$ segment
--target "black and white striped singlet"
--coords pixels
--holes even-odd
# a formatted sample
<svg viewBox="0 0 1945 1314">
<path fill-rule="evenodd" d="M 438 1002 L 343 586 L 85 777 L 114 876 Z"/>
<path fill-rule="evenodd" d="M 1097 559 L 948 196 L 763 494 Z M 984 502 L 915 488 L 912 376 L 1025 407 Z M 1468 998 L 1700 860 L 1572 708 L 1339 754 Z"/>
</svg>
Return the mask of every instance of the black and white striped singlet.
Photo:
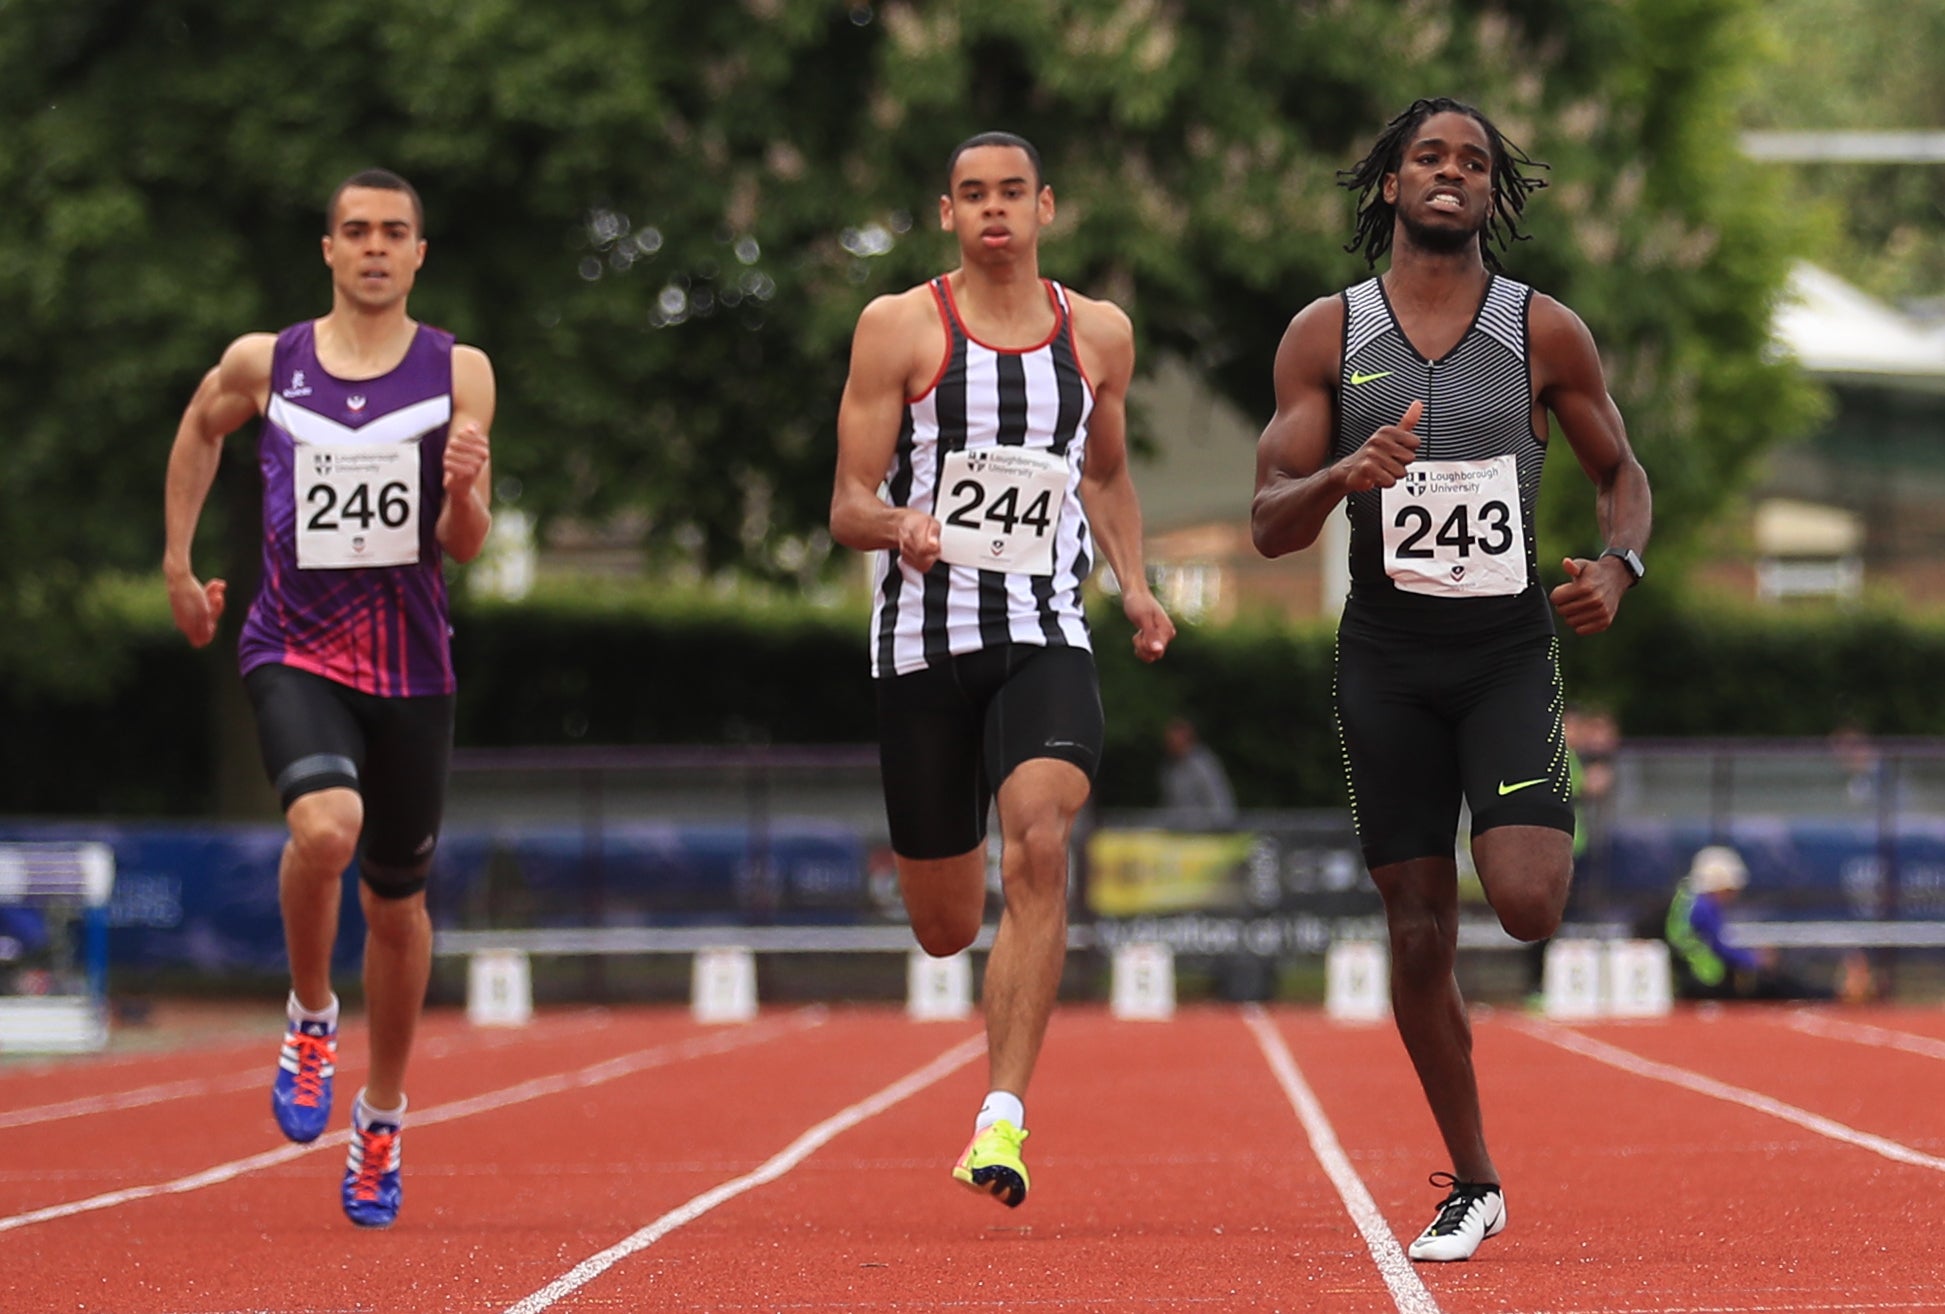
<svg viewBox="0 0 1945 1314">
<path fill-rule="evenodd" d="M 979 342 L 966 331 L 944 276 L 930 283 L 950 345 L 932 387 L 906 405 L 893 464 L 881 494 L 891 505 L 920 508 L 944 521 L 955 506 L 940 489 L 940 470 L 949 452 L 1009 446 L 1049 451 L 1065 461 L 1066 481 L 1055 529 L 1052 573 L 1044 576 L 937 563 L 921 576 L 893 548 L 876 553 L 871 649 L 874 678 L 909 673 L 966 653 L 1005 643 L 1090 648 L 1080 590 L 1093 565 L 1090 532 L 1078 493 L 1093 395 L 1078 358 L 1067 291 L 1055 282 L 1043 280 L 1057 319 L 1046 341 L 1025 349 L 998 348 Z"/>
</svg>

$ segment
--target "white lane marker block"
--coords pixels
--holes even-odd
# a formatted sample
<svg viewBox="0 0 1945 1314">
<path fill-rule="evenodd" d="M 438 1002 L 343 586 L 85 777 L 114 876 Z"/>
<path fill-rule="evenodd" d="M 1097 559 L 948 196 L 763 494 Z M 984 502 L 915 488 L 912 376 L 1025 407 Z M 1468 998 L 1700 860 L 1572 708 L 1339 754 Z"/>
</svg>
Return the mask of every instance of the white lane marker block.
<svg viewBox="0 0 1945 1314">
<path fill-rule="evenodd" d="M 523 1026 L 531 1022 L 533 1010 L 529 954 L 517 950 L 481 950 L 468 958 L 467 1014 L 469 1022 L 476 1026 Z"/>
<path fill-rule="evenodd" d="M 701 949 L 695 954 L 692 977 L 692 1014 L 696 1021 L 704 1023 L 725 1023 L 750 1021 L 757 1015 L 757 998 L 754 954 L 745 947 Z"/>
<path fill-rule="evenodd" d="M 973 1007 L 972 970 L 970 955 L 964 951 L 944 958 L 936 958 L 918 948 L 909 954 L 907 1012 L 913 1020 L 959 1020 L 970 1016 Z"/>
<path fill-rule="evenodd" d="M 1548 1018 L 1564 1020 L 1598 1018 L 1605 1012 L 1602 945 L 1599 941 L 1580 939 L 1555 939 L 1549 943 L 1545 954 L 1543 976 L 1543 1013 Z"/>
<path fill-rule="evenodd" d="M 1606 1001 L 1609 1014 L 1618 1017 L 1649 1018 L 1666 1016 L 1672 1011 L 1673 985 L 1668 945 L 1658 940 L 1620 940 L 1609 943 L 1606 953 Z"/>
<path fill-rule="evenodd" d="M 1176 998 L 1173 953 L 1167 945 L 1158 943 L 1133 943 L 1117 946 L 1112 959 L 1110 1012 L 1114 1018 L 1126 1020 L 1167 1020 L 1174 1015 Z"/>
<path fill-rule="evenodd" d="M 1380 1022 L 1390 1017 L 1388 949 L 1377 941 L 1343 940 L 1332 942 L 1326 952 L 1326 1013 L 1331 1019 L 1356 1022 Z"/>
</svg>

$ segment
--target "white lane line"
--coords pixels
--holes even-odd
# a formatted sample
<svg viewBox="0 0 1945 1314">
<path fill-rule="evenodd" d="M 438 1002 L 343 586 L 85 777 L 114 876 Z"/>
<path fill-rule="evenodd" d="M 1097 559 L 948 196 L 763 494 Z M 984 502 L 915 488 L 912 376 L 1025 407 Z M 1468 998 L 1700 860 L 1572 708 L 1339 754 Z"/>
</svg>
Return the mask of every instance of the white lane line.
<svg viewBox="0 0 1945 1314">
<path fill-rule="evenodd" d="M 1647 1306 L 1604 1306 L 1593 1308 L 1545 1308 L 1534 1310 L 1529 1314 L 1842 1314 L 1853 1311 L 1939 1310 L 1937 1299 L 1884 1302 L 1847 1302 L 1816 1298 L 1807 1303 L 1780 1303 L 1758 1302 L 1724 1305 L 1693 1306 L 1666 1304 Z"/>
<path fill-rule="evenodd" d="M 273 1075 L 268 1058 L 263 1065 L 226 1076 L 158 1083 L 115 1093 L 84 1097 L 9 1111 L 0 1111 L 0 1130 L 131 1109 L 178 1100 L 236 1091 L 267 1084 L 266 1073 Z M 421 1056 L 433 1059 L 503 1048 L 521 1038 L 517 1032 L 504 1032 L 492 1035 L 433 1036 L 418 1047 Z M 544 1036 L 548 1040 L 610 1025 L 609 1017 L 595 1016 L 549 1026 Z M 359 1064 L 339 1064 L 340 1075 L 362 1072 Z M 271 1054 L 274 1040 L 268 1037 L 262 1042 L 265 1054 Z M 184 1063 L 194 1062 L 194 1054 L 184 1054 Z"/>
<path fill-rule="evenodd" d="M 772 1023 L 764 1023 L 645 1049 L 570 1072 L 534 1079 L 472 1098 L 413 1112 L 406 1126 L 417 1129 L 507 1107 L 565 1091 L 595 1086 L 629 1075 L 688 1059 L 727 1052 L 822 1024 L 829 1016 L 824 1008 L 812 1006 Z M 290 1144 L 169 1181 L 102 1193 L 89 1198 L 0 1218 L 0 1233 L 163 1195 L 183 1194 L 217 1184 L 327 1148 L 346 1144 L 350 1131 L 340 1130 L 303 1145 Z"/>
<path fill-rule="evenodd" d="M 1821 1038 L 1845 1040 L 1857 1043 L 1899 1050 L 1929 1058 L 1945 1060 L 1945 1042 L 1935 1038 L 1873 1025 L 1832 1019 L 1807 1011 L 1792 1013 L 1788 1023 L 1793 1029 Z"/>
<path fill-rule="evenodd" d="M 588 1259 L 508 1309 L 505 1314 L 539 1314 L 625 1259 L 733 1198 L 782 1177 L 831 1140 L 947 1076 L 987 1050 L 984 1034 L 969 1038 L 893 1084 L 816 1124 L 755 1170 L 722 1183 L 669 1212 L 614 1245 Z"/>
<path fill-rule="evenodd" d="M 0 1113 L 0 1130 L 141 1107 L 176 1100 L 243 1089 L 256 1085 L 267 1085 L 268 1062 L 263 1066 L 225 1078 L 181 1080 L 147 1086 L 112 1094 L 87 1097 Z"/>
<path fill-rule="evenodd" d="M 1898 1163 L 1945 1172 L 1945 1160 L 1883 1137 L 1857 1129 L 1768 1096 L 1681 1068 L 1643 1057 L 1554 1024 L 1521 1019 L 1512 1025 L 1533 1037 L 1616 1068 L 1761 1112 L 1842 1143 L 1872 1152 Z"/>
<path fill-rule="evenodd" d="M 1337 1190 L 1401 1314 L 1439 1314 L 1440 1307 L 1423 1284 L 1360 1177 L 1344 1152 L 1324 1111 L 1298 1067 L 1283 1038 L 1259 1005 L 1245 1005 L 1242 1014 L 1303 1126 L 1315 1156 Z"/>
</svg>

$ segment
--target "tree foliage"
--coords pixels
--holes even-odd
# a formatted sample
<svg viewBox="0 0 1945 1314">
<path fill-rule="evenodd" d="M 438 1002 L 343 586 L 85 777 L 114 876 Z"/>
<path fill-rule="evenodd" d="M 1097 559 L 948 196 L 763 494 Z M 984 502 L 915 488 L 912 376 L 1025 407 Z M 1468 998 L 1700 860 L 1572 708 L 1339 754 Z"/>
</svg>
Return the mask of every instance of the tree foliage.
<svg viewBox="0 0 1945 1314">
<path fill-rule="evenodd" d="M 1945 7 L 1930 5 L 1889 7 L 1862 0 L 1773 0 L 1764 10 L 1764 48 L 1774 56 L 1770 75 L 1753 82 L 1744 101 L 1743 122 L 1750 128 L 1780 131 L 1945 131 L 1945 84 L 1937 75 L 1945 47 Z M 1945 169 L 1936 162 L 1773 165 L 1800 206 L 1813 216 L 1813 257 L 1889 301 L 1925 305 L 1934 316 L 1945 312 Z"/>
<path fill-rule="evenodd" d="M 493 0 L 241 7 L 214 0 L 0 0 L 0 187 L 0 411 L 9 418 L 0 535 L 0 673 L 78 679 L 112 644 L 85 642 L 87 581 L 98 569 L 148 569 L 159 555 L 162 465 L 181 405 L 228 339 L 322 312 L 329 290 L 312 244 L 332 185 L 371 163 L 405 172 L 426 198 L 430 247 L 412 309 L 490 351 L 501 381 L 495 464 L 502 491 L 540 518 L 631 516 L 646 529 L 649 558 L 807 580 L 832 567 L 823 524 L 849 331 L 866 299 L 920 280 L 951 260 L 935 215 L 950 146 L 975 131 L 1005 126 L 1039 143 L 1061 210 L 1043 255 L 1044 272 L 1128 307 L 1146 353 L 1181 352 L 1250 413 L 1268 415 L 1270 357 L 1294 310 L 1364 273 L 1347 253 L 1352 203 L 1334 179 L 1410 99 L 1448 93 L 1478 104 L 1555 173 L 1507 267 L 1572 305 L 1594 329 L 1664 513 L 1657 547 L 1672 547 L 1730 493 L 1762 447 L 1803 423 L 1805 392 L 1764 350 L 1787 240 L 1776 192 L 1736 156 L 1731 112 L 1754 0 L 1599 0 L 1585 5 L 1429 0 L 1398 6 L 1322 0 L 992 0 L 964 3 L 729 0 L 712 6 L 602 0 L 561 7 Z M 1575 476 L 1547 515 L 1573 547 L 1593 546 L 1586 485 Z M 198 552 L 205 573 L 248 570 L 213 529 Z M 249 488 L 249 452 L 233 442 L 234 490 Z M 231 494 L 218 509 L 248 524 L 255 503 Z"/>
</svg>

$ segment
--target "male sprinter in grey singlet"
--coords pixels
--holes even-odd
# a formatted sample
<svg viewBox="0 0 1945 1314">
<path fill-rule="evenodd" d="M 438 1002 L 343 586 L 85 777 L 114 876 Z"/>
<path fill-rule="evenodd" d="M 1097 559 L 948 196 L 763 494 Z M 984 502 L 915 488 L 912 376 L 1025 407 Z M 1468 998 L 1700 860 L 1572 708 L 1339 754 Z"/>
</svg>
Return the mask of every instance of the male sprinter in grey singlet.
<svg viewBox="0 0 1945 1314">
<path fill-rule="evenodd" d="M 1257 549 L 1270 558 L 1309 546 L 1340 503 L 1350 515 L 1352 585 L 1337 639 L 1338 719 L 1361 847 L 1388 914 L 1393 1012 L 1453 1164 L 1432 1180 L 1448 1194 L 1409 1252 L 1416 1261 L 1464 1260 L 1506 1225 L 1505 1197 L 1483 1133 L 1467 1017 L 1455 978 L 1458 882 L 1453 848 L 1461 797 L 1473 812 L 1472 854 L 1487 897 L 1506 931 L 1523 941 L 1548 937 L 1560 921 L 1572 873 L 1573 818 L 1554 622 L 1538 575 L 1533 516 L 1551 413 L 1596 487 L 1600 553 L 1562 562 L 1568 580 L 1551 591 L 1551 605 L 1577 634 L 1606 630 L 1627 590 L 1639 581 L 1652 518 L 1648 480 L 1632 452 L 1588 329 L 1561 303 L 1501 276 L 1491 242 L 1512 240 L 1526 195 L 1543 184 L 1520 170 L 1531 162 L 1476 110 L 1451 100 L 1419 100 L 1392 122 L 1346 180 L 1361 195 L 1356 248 L 1373 264 L 1390 251 L 1384 275 L 1305 307 L 1287 328 L 1274 363 L 1277 410 L 1261 437 L 1251 525 Z"/>
<path fill-rule="evenodd" d="M 279 890 L 292 978 L 287 1031 L 273 1085 L 273 1113 L 287 1138 L 309 1143 L 327 1128 L 331 1107 L 339 1006 L 329 978 L 344 870 L 359 858 L 361 903 L 368 926 L 363 965 L 370 1033 L 370 1073 L 352 1108 L 352 1142 L 340 1192 L 346 1215 L 359 1226 L 389 1226 L 399 1209 L 405 1071 L 429 976 L 431 931 L 423 894 L 442 815 L 451 743 L 454 686 L 443 559 L 472 560 L 490 529 L 488 439 L 496 394 L 487 356 L 407 317 L 406 300 L 426 251 L 418 194 L 398 175 L 374 169 L 350 177 L 332 194 L 321 248 L 333 282 L 333 308 L 324 318 L 236 339 L 194 393 L 176 435 L 167 473 L 165 575 L 176 625 L 196 647 L 211 642 L 226 598 L 224 580 L 199 581 L 191 568 L 191 542 L 227 435 L 259 415 L 264 524 L 262 585 L 243 627 L 239 653 L 268 772 L 279 792 L 291 833 L 280 863 Z"/>
<path fill-rule="evenodd" d="M 1145 581 L 1139 508 L 1126 463 L 1124 406 L 1135 354 L 1130 321 L 1115 305 L 1074 294 L 1038 274 L 1038 236 L 1055 212 L 1035 148 L 1011 133 L 982 133 L 952 152 L 939 222 L 959 239 L 960 268 L 903 293 L 877 298 L 860 315 L 840 414 L 831 528 L 836 541 L 876 556 L 871 658 L 877 685 L 886 810 L 906 908 L 920 946 L 945 957 L 971 946 L 984 920 L 987 806 L 998 795 L 1004 910 L 983 978 L 991 1088 L 953 1176 L 1013 1207 L 1026 1199 L 1024 1096 L 1058 990 L 1066 946 L 1067 849 L 1074 816 L 1088 798 L 1102 746 L 1102 714 L 1081 594 L 1098 546 L 1115 572 L 1140 659 L 1159 660 L 1175 630 Z"/>
</svg>

